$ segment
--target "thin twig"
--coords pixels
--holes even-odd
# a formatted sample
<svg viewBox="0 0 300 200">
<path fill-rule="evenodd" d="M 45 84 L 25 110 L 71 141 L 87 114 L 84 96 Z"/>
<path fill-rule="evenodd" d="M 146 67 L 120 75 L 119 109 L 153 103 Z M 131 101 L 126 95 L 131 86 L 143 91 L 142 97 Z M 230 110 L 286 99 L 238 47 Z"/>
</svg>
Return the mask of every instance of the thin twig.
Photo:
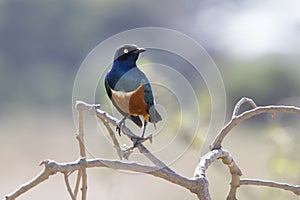
<svg viewBox="0 0 300 200">
<path fill-rule="evenodd" d="M 270 114 L 279 113 L 280 113 L 300 114 L 300 108 L 293 106 L 277 106 L 271 105 L 273 106 L 262 106 L 254 108 L 250 110 L 246 111 L 239 115 L 232 118 L 229 122 L 219 133 L 214 140 L 210 146 L 210 150 L 218 149 L 222 147 L 222 142 L 223 140 L 230 131 L 237 125 L 243 121 L 255 116 L 265 113 L 272 113 Z"/>
<path fill-rule="evenodd" d="M 82 172 L 81 170 L 78 170 L 76 181 L 74 189 L 74 193 L 75 199 L 77 199 L 77 195 L 78 193 L 81 180 L 81 176 Z"/>
<path fill-rule="evenodd" d="M 300 195 L 300 185 L 294 185 L 283 183 L 276 182 L 263 180 L 251 179 L 241 179 L 240 181 L 240 185 L 249 185 L 264 186 L 276 188 L 285 190 L 290 191 L 297 195 Z"/>
<path fill-rule="evenodd" d="M 97 117 L 106 121 L 113 126 L 117 127 L 118 122 L 119 121 L 115 118 L 109 115 L 104 111 L 100 110 L 97 105 L 89 104 L 86 103 L 82 101 L 77 101 L 76 103 L 76 107 L 87 111 L 92 114 L 95 114 Z M 123 125 L 121 129 L 124 134 L 129 137 L 132 141 L 141 139 L 140 138 L 140 137 L 136 135 L 128 128 L 124 125 Z M 148 139 L 150 140 L 151 138 L 149 137 Z M 144 139 L 143 143 L 145 141 Z"/>
<path fill-rule="evenodd" d="M 110 127 L 108 123 L 113 121 L 113 124 L 117 125 L 117 120 L 107 114 L 99 109 L 99 106 L 92 105 L 82 102 L 77 102 L 76 105 L 82 110 L 86 110 L 90 112 L 92 114 L 94 114 L 101 120 L 108 131 L 111 138 L 118 153 L 118 154 L 121 158 L 123 157 L 128 158 L 129 155 L 125 155 L 127 154 L 125 153 L 130 154 L 135 147 L 139 148 L 140 153 L 144 154 L 146 157 L 158 167 L 161 168 L 165 168 L 165 169 L 170 171 L 171 172 L 175 172 L 172 170 L 163 162 L 153 155 L 142 143 L 143 142 L 149 139 L 151 142 L 152 136 L 148 138 L 144 138 L 143 140 L 137 136 L 128 129 L 124 124 L 122 130 L 126 136 L 128 136 L 133 142 L 134 144 L 137 140 L 138 141 L 137 145 L 122 151 L 113 131 Z M 120 150 L 123 154 L 120 155 Z"/>
<path fill-rule="evenodd" d="M 117 139 L 114 132 L 109 125 L 107 121 L 106 121 L 102 118 L 100 118 L 100 119 L 108 131 L 109 134 L 111 138 L 114 145 L 114 149 L 115 148 L 120 159 L 122 159 L 124 157 L 123 152 Z"/>
<path fill-rule="evenodd" d="M 114 133 L 107 123 L 109 123 L 115 126 L 117 125 L 117 119 L 114 118 L 98 108 L 99 106 L 92 105 L 78 100 L 76 104 L 78 109 L 79 107 L 81 110 L 85 110 L 91 113 L 91 114 L 95 114 L 104 124 L 112 138 L 113 142 L 117 147 L 116 148 L 120 147 Z M 127 149 L 122 151 L 123 153 L 122 157 L 128 158 L 129 155 L 126 155 L 126 152 L 130 154 L 135 147 L 139 147 L 139 151 L 145 155 L 149 160 L 153 162 L 156 166 L 161 167 L 167 167 L 164 163 L 154 156 L 144 145 L 133 145 L 133 146 Z M 139 144 L 141 144 L 147 140 L 152 140 L 152 136 L 142 139 L 134 134 L 131 130 L 124 125 L 122 127 L 122 132 L 131 139 L 134 144 L 137 140 Z M 117 148 L 117 152 L 119 151 Z M 168 170 L 170 170 L 169 167 Z"/>
<path fill-rule="evenodd" d="M 171 172 L 175 173 L 174 171 L 170 169 L 167 165 L 155 156 L 142 144 L 138 144 L 137 147 L 139 149 L 140 153 L 141 153 L 147 157 L 150 161 L 158 167 L 161 168 L 163 168 Z"/>
<path fill-rule="evenodd" d="M 68 173 L 64 173 L 64 178 L 67 189 L 70 196 L 72 200 L 76 200 L 76 199 L 72 191 L 69 181 L 68 177 Z"/>
<path fill-rule="evenodd" d="M 257 106 L 253 100 L 249 98 L 245 97 L 243 97 L 235 106 L 233 111 L 232 118 L 236 117 L 238 114 L 239 110 L 242 105 L 242 104 L 247 103 L 253 108 L 256 108 Z"/>
<path fill-rule="evenodd" d="M 83 117 L 83 111 L 77 104 L 76 106 L 78 113 L 78 133 L 77 137 L 79 144 L 80 156 L 83 158 L 87 157 L 86 156 L 84 141 L 84 134 Z"/>
<path fill-rule="evenodd" d="M 17 190 L 10 194 L 5 197 L 6 200 L 14 200 L 21 195 L 29 190 L 33 188 L 37 185 L 48 179 L 48 177 L 58 172 L 54 169 L 50 166 L 52 165 L 47 165 L 52 161 L 47 160 L 42 162 L 41 163 L 40 165 L 45 165 L 44 169 L 34 178 L 28 182 L 20 186 Z"/>
<path fill-rule="evenodd" d="M 122 158 L 123 157 L 125 152 L 131 153 L 134 148 L 136 147 L 139 149 L 140 153 L 144 154 L 146 157 L 158 167 L 161 168 L 165 168 L 170 171 L 172 171 L 170 168 L 165 165 L 165 163 L 160 160 L 151 153 L 142 143 L 143 142 L 149 139 L 150 141 L 152 140 L 152 136 L 142 139 L 137 136 L 129 129 L 124 125 L 122 130 L 126 136 L 128 136 L 133 142 L 134 144 L 137 140 L 138 142 L 137 146 L 134 145 L 123 152 Z M 113 121 L 116 125 L 117 124 L 117 120 L 107 114 L 99 109 L 99 106 L 95 106 L 87 104 L 83 102 L 78 102 L 77 105 L 80 105 L 81 108 L 87 110 L 91 113 L 96 115 L 104 124 L 108 131 L 113 141 L 113 142 L 117 149 L 117 153 L 119 151 L 120 146 L 116 138 L 114 133 L 108 124 L 109 121 Z M 128 158 L 129 155 L 128 155 L 124 158 Z"/>
<path fill-rule="evenodd" d="M 80 151 L 80 155 L 83 160 L 84 158 L 85 160 L 86 156 L 84 141 L 84 134 L 83 117 L 83 111 L 81 107 L 76 104 L 76 108 L 78 112 L 78 139 Z M 83 167 L 79 170 L 81 170 L 82 186 L 81 188 L 82 196 L 82 200 L 86 200 L 87 192 L 87 176 L 86 169 L 87 168 Z"/>
</svg>

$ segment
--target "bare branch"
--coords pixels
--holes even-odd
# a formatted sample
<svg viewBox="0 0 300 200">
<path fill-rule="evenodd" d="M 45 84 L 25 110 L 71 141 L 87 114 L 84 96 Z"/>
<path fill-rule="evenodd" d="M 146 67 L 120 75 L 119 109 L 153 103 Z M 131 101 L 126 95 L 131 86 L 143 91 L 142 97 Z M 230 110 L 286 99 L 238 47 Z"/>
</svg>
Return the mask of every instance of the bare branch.
<svg viewBox="0 0 300 200">
<path fill-rule="evenodd" d="M 104 124 L 108 131 L 111 136 L 113 143 L 117 145 L 117 148 L 121 147 L 120 146 L 112 130 L 108 124 L 109 123 L 113 124 L 115 127 L 117 124 L 117 120 L 98 108 L 100 106 L 91 105 L 84 102 L 78 101 L 76 104 L 79 109 L 80 106 L 80 109 L 85 110 L 91 113 L 91 114 L 95 114 Z M 138 147 L 139 151 L 144 154 L 147 158 L 157 166 L 161 168 L 167 168 L 167 170 L 173 171 L 169 168 L 161 161 L 150 152 L 145 146 L 140 143 L 145 141 L 146 140 L 141 140 L 141 138 L 137 136 L 129 129 L 124 125 L 123 124 L 122 129 L 123 133 L 130 138 L 133 142 L 139 141 L 137 146 L 136 147 Z M 122 157 L 124 157 L 124 153 L 133 150 L 136 146 L 134 146 L 130 148 L 125 150 L 122 150 Z M 152 136 L 148 137 L 150 138 L 145 138 L 151 140 Z M 128 156 L 126 157 L 124 158 L 128 158 Z"/>
<path fill-rule="evenodd" d="M 249 185 L 264 186 L 276 188 L 285 190 L 290 191 L 297 195 L 300 195 L 300 186 L 298 185 L 292 185 L 284 183 L 280 183 L 276 182 L 263 180 L 249 179 L 241 179 L 240 181 L 240 185 Z"/>
<path fill-rule="evenodd" d="M 218 149 L 222 147 L 222 142 L 223 140 L 230 131 L 237 125 L 243 121 L 255 116 L 265 113 L 272 113 L 270 114 L 279 113 L 280 113 L 300 114 L 300 108 L 293 106 L 276 106 L 272 105 L 270 106 L 262 106 L 254 108 L 248 111 L 246 111 L 241 114 L 237 116 L 234 116 L 230 121 L 219 133 L 214 140 L 210 146 L 210 150 Z"/>
<path fill-rule="evenodd" d="M 199 163 L 196 168 L 194 174 L 194 178 L 205 176 L 206 171 L 211 164 L 218 159 L 222 159 L 223 163 L 227 165 L 228 165 L 229 168 L 231 173 L 234 174 L 242 175 L 241 171 L 237 165 L 234 161 L 231 155 L 226 150 L 220 149 L 216 149 L 209 152 L 201 158 Z"/>
<path fill-rule="evenodd" d="M 78 170 L 76 181 L 74 189 L 74 196 L 76 200 L 77 198 L 77 196 L 80 184 L 82 171 L 80 170 Z"/>
<path fill-rule="evenodd" d="M 84 134 L 83 117 L 83 111 L 82 107 L 78 106 L 78 104 L 76 104 L 76 108 L 78 112 L 78 136 L 77 138 L 79 143 L 80 153 L 81 158 L 84 159 L 86 158 L 85 146 L 84 141 Z M 82 168 L 81 171 L 82 185 L 81 189 L 82 193 L 82 200 L 86 200 L 87 188 L 87 177 L 86 168 Z"/>
<path fill-rule="evenodd" d="M 83 117 L 83 109 L 79 106 L 76 104 L 76 106 L 78 113 L 78 131 L 77 135 L 78 134 L 76 138 L 78 139 L 80 152 L 80 156 L 83 158 L 87 157 L 86 156 L 84 141 L 84 134 Z"/>
<path fill-rule="evenodd" d="M 229 153 L 225 150 L 220 149 L 216 149 L 211 151 L 201 158 L 199 163 L 194 173 L 194 178 L 206 177 L 205 176 L 206 171 L 210 165 L 218 159 L 222 159 L 222 162 L 228 166 L 230 172 L 232 177 L 231 180 L 231 188 L 228 195 L 227 200 L 235 200 L 236 198 L 236 190 L 239 185 L 240 175 L 241 177 L 242 173 L 240 169 Z"/>
<path fill-rule="evenodd" d="M 222 159 L 223 163 L 227 165 L 229 169 L 231 176 L 231 181 L 230 185 L 231 185 L 227 198 L 227 200 L 234 200 L 238 199 L 236 197 L 237 188 L 239 187 L 240 179 L 240 175 L 241 177 L 242 173 L 236 162 L 234 160 L 232 156 L 226 151 L 226 156 L 222 157 Z"/>
<path fill-rule="evenodd" d="M 116 138 L 114 131 L 112 130 L 107 121 L 102 118 L 100 118 L 100 119 L 108 131 L 109 134 L 111 138 L 114 145 L 114 149 L 115 148 L 120 159 L 124 158 L 128 159 L 128 156 L 126 155 L 124 155 L 124 150 L 123 152 L 118 141 Z"/>
<path fill-rule="evenodd" d="M 156 157 L 142 144 L 138 144 L 137 148 L 139 149 L 140 153 L 144 154 L 150 161 L 158 167 L 160 168 L 164 168 L 164 169 L 169 171 L 170 172 L 176 173 L 174 171 L 170 169 L 167 165 Z"/>
<path fill-rule="evenodd" d="M 49 176 L 55 174 L 57 171 L 55 169 L 51 168 L 51 166 L 46 164 L 50 161 L 44 161 L 40 163 L 42 164 L 40 165 L 45 165 L 45 168 L 34 178 L 30 181 L 20 186 L 17 190 L 10 194 L 5 197 L 6 199 L 7 200 L 12 200 L 16 199 L 16 198 L 34 187 L 44 181 L 48 179 Z"/>
<path fill-rule="evenodd" d="M 296 195 L 300 195 L 300 186 L 295 186 L 287 184 L 267 181 L 248 179 L 239 179 L 242 174 L 240 168 L 234 160 L 230 153 L 220 148 L 223 140 L 232 128 L 243 121 L 257 115 L 264 113 L 273 113 L 280 112 L 296 114 L 300 114 L 300 108 L 292 106 L 271 106 L 257 107 L 253 100 L 246 98 L 242 98 L 237 104 L 234 109 L 231 121 L 222 129 L 215 139 L 210 147 L 212 150 L 202 157 L 195 170 L 193 178 L 187 178 L 180 175 L 171 169 L 162 161 L 152 154 L 142 143 L 148 139 L 151 141 L 151 136 L 147 138 L 142 139 L 137 136 L 129 129 L 125 126 L 122 126 L 122 132 L 133 141 L 133 146 L 124 150 L 122 150 L 113 130 L 110 125 L 117 126 L 117 120 L 98 108 L 98 106 L 80 102 L 76 102 L 76 108 L 78 112 L 78 130 L 77 139 L 79 144 L 80 154 L 81 158 L 77 161 L 66 163 L 58 163 L 47 159 L 40 164 L 45 166 L 41 173 L 27 183 L 23 185 L 11 194 L 6 196 L 6 200 L 13 200 L 58 172 L 64 174 L 65 183 L 72 200 L 75 200 L 79 191 L 80 183 L 81 183 L 82 200 L 86 200 L 87 184 L 87 168 L 98 167 L 103 167 L 113 169 L 120 169 L 148 174 L 165 180 L 183 187 L 189 190 L 193 193 L 197 195 L 198 199 L 203 200 L 209 200 L 211 199 L 208 187 L 208 182 L 205 175 L 207 170 L 212 163 L 219 159 L 227 166 L 231 175 L 231 185 L 227 196 L 227 200 L 236 200 L 237 189 L 242 185 L 258 185 L 278 188 L 294 192 Z M 97 116 L 102 121 L 109 133 L 120 159 L 128 157 L 135 147 L 152 162 L 154 166 L 145 165 L 133 162 L 124 162 L 116 160 L 96 159 L 86 159 L 86 150 L 84 141 L 83 111 L 86 111 Z M 78 172 L 73 193 L 69 182 L 68 175 L 78 170 Z M 243 103 L 248 103 L 254 108 L 238 115 L 239 109 Z"/>
<path fill-rule="evenodd" d="M 22 186 L 12 194 L 6 196 L 6 200 L 12 200 L 31 189 L 45 180 L 50 176 L 59 172 L 65 174 L 66 174 L 72 171 L 80 170 L 84 168 L 102 167 L 114 169 L 119 169 L 149 174 L 158 177 L 162 178 L 168 181 L 182 186 L 195 193 L 202 191 L 203 185 L 196 181 L 195 180 L 186 178 L 168 170 L 159 168 L 157 167 L 144 165 L 132 162 L 127 163 L 115 160 L 95 159 L 81 159 L 75 162 L 63 163 L 58 163 L 54 161 L 50 160 L 43 161 L 44 167 L 43 171 L 35 178 L 30 181 Z"/>
<path fill-rule="evenodd" d="M 194 173 L 194 178 L 205 177 L 206 171 L 211 164 L 216 160 L 224 156 L 224 152 L 220 149 L 216 150 L 214 150 L 209 152 L 205 155 L 202 157 L 201 157 L 200 161 L 197 166 Z"/>
<path fill-rule="evenodd" d="M 242 104 L 247 103 L 253 108 L 256 108 L 257 106 L 253 100 L 249 98 L 245 97 L 244 97 L 235 105 L 234 110 L 232 116 L 232 118 L 236 117 L 238 114 L 239 110 L 242 105 Z"/>
<path fill-rule="evenodd" d="M 123 125 L 122 128 L 122 132 L 127 136 L 135 143 L 135 141 L 138 141 L 137 145 L 136 145 L 141 153 L 142 153 L 151 161 L 156 165 L 157 169 L 161 169 L 168 172 L 168 176 L 169 176 L 168 180 L 171 182 L 177 183 L 177 184 L 187 188 L 197 195 L 199 199 L 204 200 L 210 199 L 208 191 L 208 185 L 207 181 L 204 176 L 195 180 L 194 179 L 194 184 L 198 185 L 192 187 L 186 186 L 186 184 L 182 185 L 182 182 L 177 180 L 178 178 L 182 177 L 177 174 L 172 170 L 168 167 L 161 161 L 152 154 L 141 142 L 145 141 L 140 138 L 133 133 L 130 129 Z M 76 107 L 89 112 L 96 115 L 101 121 L 105 121 L 115 126 L 117 125 L 117 120 L 114 118 L 110 116 L 105 112 L 100 110 L 97 106 L 88 104 L 84 102 L 79 101 L 76 103 Z M 172 177 L 178 177 L 175 179 L 169 179 Z M 152 138 L 153 137 L 149 137 L 150 142 Z M 132 149 L 135 147 L 134 145 Z M 148 172 L 143 172 L 146 173 Z M 163 178 L 165 177 L 160 177 Z"/>
<path fill-rule="evenodd" d="M 64 173 L 64 178 L 65 182 L 68 192 L 69 193 L 72 200 L 76 200 L 76 199 L 72 191 L 69 181 L 68 177 L 68 173 Z"/>
<path fill-rule="evenodd" d="M 81 101 L 77 101 L 76 104 L 76 106 L 78 109 L 85 110 L 92 114 L 95 114 L 97 117 L 106 121 L 110 124 L 116 127 L 118 122 L 117 119 L 107 114 L 106 112 L 99 109 L 98 110 L 98 106 L 93 105 L 89 104 L 86 103 Z M 140 138 L 136 135 L 125 126 L 123 124 L 122 128 L 122 132 L 126 135 L 131 138 Z"/>
<path fill-rule="evenodd" d="M 98 118 L 106 121 L 110 124 L 116 127 L 118 122 L 119 121 L 115 118 L 106 113 L 106 112 L 99 109 L 99 105 L 95 105 L 86 103 L 82 101 L 76 101 L 76 107 L 81 108 L 79 109 L 85 110 L 92 114 L 96 115 Z M 139 142 L 143 142 L 146 141 L 144 137 L 143 139 L 136 135 L 128 128 L 124 125 L 121 128 L 122 132 L 127 136 L 133 141 L 135 141 L 139 140 Z M 152 139 L 152 137 L 145 138 L 151 141 Z"/>
</svg>

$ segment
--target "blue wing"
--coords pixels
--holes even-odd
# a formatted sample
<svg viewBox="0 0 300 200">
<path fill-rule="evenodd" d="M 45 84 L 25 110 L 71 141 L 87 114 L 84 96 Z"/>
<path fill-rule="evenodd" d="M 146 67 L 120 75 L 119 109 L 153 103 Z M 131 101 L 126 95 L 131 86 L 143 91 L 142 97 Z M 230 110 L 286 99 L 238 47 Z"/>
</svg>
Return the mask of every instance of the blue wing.
<svg viewBox="0 0 300 200">
<path fill-rule="evenodd" d="M 153 123 L 157 123 L 158 121 L 162 120 L 161 116 L 160 115 L 155 108 L 154 103 L 154 99 L 151 86 L 150 83 L 146 83 L 148 84 L 145 84 L 144 99 L 147 104 L 147 112 L 149 115 L 149 121 Z"/>
</svg>

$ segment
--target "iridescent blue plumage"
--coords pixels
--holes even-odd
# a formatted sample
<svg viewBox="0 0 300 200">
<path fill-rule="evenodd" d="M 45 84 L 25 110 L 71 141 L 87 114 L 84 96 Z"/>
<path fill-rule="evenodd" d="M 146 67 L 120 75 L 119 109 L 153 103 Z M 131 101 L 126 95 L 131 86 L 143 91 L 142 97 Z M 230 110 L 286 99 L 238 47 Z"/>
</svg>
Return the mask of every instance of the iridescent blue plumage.
<svg viewBox="0 0 300 200">
<path fill-rule="evenodd" d="M 120 127 L 124 122 L 127 117 L 131 119 L 134 123 L 141 127 L 142 123 L 139 116 L 144 116 L 144 127 L 142 137 L 144 136 L 146 126 L 148 122 L 156 123 L 162 119 L 160 115 L 155 108 L 155 103 L 153 95 L 151 86 L 145 74 L 137 67 L 136 62 L 140 53 L 145 51 L 145 49 L 138 48 L 134 45 L 125 45 L 118 48 L 115 54 L 114 59 L 113 65 L 111 69 L 107 74 L 105 78 L 105 85 L 106 91 L 113 104 L 117 109 L 124 117 L 118 124 L 117 129 L 120 135 Z"/>
</svg>

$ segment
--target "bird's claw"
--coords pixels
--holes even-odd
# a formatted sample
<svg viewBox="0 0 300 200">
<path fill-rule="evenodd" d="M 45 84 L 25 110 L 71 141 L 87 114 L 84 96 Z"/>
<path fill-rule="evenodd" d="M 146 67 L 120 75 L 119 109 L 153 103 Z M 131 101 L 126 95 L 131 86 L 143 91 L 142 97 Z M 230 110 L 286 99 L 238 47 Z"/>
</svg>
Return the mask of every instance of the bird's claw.
<svg viewBox="0 0 300 200">
<path fill-rule="evenodd" d="M 137 145 L 147 140 L 151 141 L 149 142 L 152 143 L 152 134 L 147 137 L 138 137 L 133 140 L 133 147 L 137 147 Z"/>
<path fill-rule="evenodd" d="M 95 104 L 93 105 L 95 110 L 100 109 L 100 104 Z"/>
<path fill-rule="evenodd" d="M 139 137 L 137 138 L 133 141 L 133 147 L 137 147 L 139 143 L 140 144 L 145 138 Z"/>
<path fill-rule="evenodd" d="M 121 133 L 119 125 L 118 127 L 117 125 L 116 130 L 121 137 Z"/>
<path fill-rule="evenodd" d="M 125 121 L 121 120 L 117 123 L 116 130 L 121 137 L 121 128 L 124 123 L 124 122 Z"/>
</svg>

